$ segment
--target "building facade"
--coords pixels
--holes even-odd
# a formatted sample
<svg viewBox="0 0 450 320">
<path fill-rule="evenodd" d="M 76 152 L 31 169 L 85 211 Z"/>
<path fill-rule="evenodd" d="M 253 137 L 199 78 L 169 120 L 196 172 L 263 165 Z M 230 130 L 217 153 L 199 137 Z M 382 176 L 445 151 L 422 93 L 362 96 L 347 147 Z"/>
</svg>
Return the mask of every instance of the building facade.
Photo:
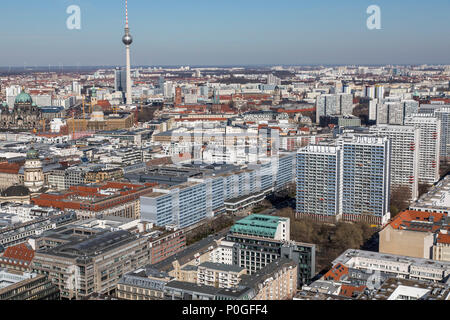
<svg viewBox="0 0 450 320">
<path fill-rule="evenodd" d="M 390 171 L 391 144 L 388 138 L 359 134 L 346 134 L 340 136 L 334 143 L 330 143 L 305 147 L 299 150 L 297 156 L 297 206 L 296 210 L 298 216 L 305 216 L 324 221 L 334 221 L 342 219 L 346 221 L 365 221 L 372 224 L 383 225 L 389 220 Z"/>
<path fill-rule="evenodd" d="M 410 193 L 410 199 L 414 201 L 418 198 L 419 164 L 420 136 L 420 129 L 413 126 L 379 125 L 375 126 L 371 126 L 369 130 L 377 135 L 387 137 L 391 142 L 391 177 L 391 191 L 401 187 L 408 189 Z"/>
<path fill-rule="evenodd" d="M 405 124 L 414 126 L 420 129 L 419 158 L 419 183 L 429 184 L 433 184 L 439 180 L 440 153 L 441 137 L 441 121 L 430 114 L 413 114 L 405 119 Z"/>
<path fill-rule="evenodd" d="M 60 289 L 62 299 L 77 299 L 86 297 L 93 293 L 106 294 L 114 294 L 119 280 L 124 274 L 148 264 L 150 255 L 150 250 L 147 239 L 123 230 L 112 232 L 100 232 L 86 238 L 82 238 L 48 249 L 37 250 L 32 265 L 32 269 L 39 274 L 44 274 Z"/>
</svg>

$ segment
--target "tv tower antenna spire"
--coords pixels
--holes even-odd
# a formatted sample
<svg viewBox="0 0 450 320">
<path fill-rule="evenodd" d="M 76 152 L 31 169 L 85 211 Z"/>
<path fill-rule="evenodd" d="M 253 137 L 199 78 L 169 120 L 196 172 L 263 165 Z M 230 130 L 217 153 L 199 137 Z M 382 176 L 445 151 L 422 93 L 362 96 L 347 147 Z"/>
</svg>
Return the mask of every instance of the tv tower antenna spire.
<svg viewBox="0 0 450 320">
<path fill-rule="evenodd" d="M 125 30 L 125 34 L 122 39 L 122 40 L 126 47 L 126 102 L 127 106 L 132 104 L 131 73 L 130 52 L 130 45 L 132 44 L 133 40 L 131 35 L 129 31 L 128 14 L 128 0 L 125 0 L 125 11 L 126 21 Z"/>
</svg>

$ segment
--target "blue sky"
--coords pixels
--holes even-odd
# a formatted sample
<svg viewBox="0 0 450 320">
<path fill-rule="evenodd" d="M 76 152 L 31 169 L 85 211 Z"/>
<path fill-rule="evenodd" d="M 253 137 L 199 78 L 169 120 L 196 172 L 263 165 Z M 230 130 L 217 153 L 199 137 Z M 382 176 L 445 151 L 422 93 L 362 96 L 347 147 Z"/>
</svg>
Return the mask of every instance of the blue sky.
<svg viewBox="0 0 450 320">
<path fill-rule="evenodd" d="M 211 65 L 286 64 L 393 64 L 450 63 L 450 0 L 372 0 L 270 0 L 129 0 L 130 29 L 134 39 L 132 47 L 132 65 Z M 0 53 L 0 66 L 95 65 L 123 65 L 125 51 L 121 41 L 124 25 L 124 0 L 4 0 L 0 5 L 0 38 L 2 42 Z M 78 5 L 81 9 L 81 30 L 67 30 L 66 25 L 67 15 L 66 10 L 69 5 Z M 381 7 L 381 30 L 367 30 L 367 7 L 373 3 Z"/>
</svg>

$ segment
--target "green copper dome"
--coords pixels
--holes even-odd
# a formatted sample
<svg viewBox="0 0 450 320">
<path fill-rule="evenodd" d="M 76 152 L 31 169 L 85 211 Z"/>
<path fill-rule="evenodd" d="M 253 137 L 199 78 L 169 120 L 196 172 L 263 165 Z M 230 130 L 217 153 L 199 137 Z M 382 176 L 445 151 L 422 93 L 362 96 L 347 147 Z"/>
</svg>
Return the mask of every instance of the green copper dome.
<svg viewBox="0 0 450 320">
<path fill-rule="evenodd" d="M 16 103 L 32 103 L 32 99 L 31 96 L 22 90 L 22 92 L 16 97 L 15 102 Z"/>
<path fill-rule="evenodd" d="M 33 148 L 31 148 L 27 153 L 26 157 L 28 158 L 26 159 L 38 159 L 39 157 L 38 151 Z"/>
</svg>

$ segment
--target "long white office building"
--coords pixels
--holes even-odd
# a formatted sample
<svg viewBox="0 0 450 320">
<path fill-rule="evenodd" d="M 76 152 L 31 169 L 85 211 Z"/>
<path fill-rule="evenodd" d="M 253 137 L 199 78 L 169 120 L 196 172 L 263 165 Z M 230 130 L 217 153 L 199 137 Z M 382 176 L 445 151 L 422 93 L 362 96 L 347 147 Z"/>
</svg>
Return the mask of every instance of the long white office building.
<svg viewBox="0 0 450 320">
<path fill-rule="evenodd" d="M 450 262 L 432 260 L 430 259 L 419 258 L 390 254 L 367 251 L 362 250 L 348 249 L 331 263 L 334 266 L 341 264 L 350 269 L 359 270 L 374 273 L 386 273 L 398 278 L 437 282 L 445 280 L 450 274 Z"/>
<path fill-rule="evenodd" d="M 141 219 L 154 223 L 159 226 L 174 225 L 182 228 L 198 223 L 204 219 L 213 217 L 225 211 L 225 202 L 232 200 L 237 203 L 242 197 L 250 198 L 254 195 L 262 197 L 271 192 L 284 188 L 289 184 L 295 182 L 295 165 L 296 157 L 295 153 L 284 153 L 274 157 L 270 161 L 244 166 L 237 171 L 230 172 L 198 178 L 189 178 L 187 182 L 171 186 L 154 188 L 153 192 L 140 198 L 141 208 Z"/>
</svg>

